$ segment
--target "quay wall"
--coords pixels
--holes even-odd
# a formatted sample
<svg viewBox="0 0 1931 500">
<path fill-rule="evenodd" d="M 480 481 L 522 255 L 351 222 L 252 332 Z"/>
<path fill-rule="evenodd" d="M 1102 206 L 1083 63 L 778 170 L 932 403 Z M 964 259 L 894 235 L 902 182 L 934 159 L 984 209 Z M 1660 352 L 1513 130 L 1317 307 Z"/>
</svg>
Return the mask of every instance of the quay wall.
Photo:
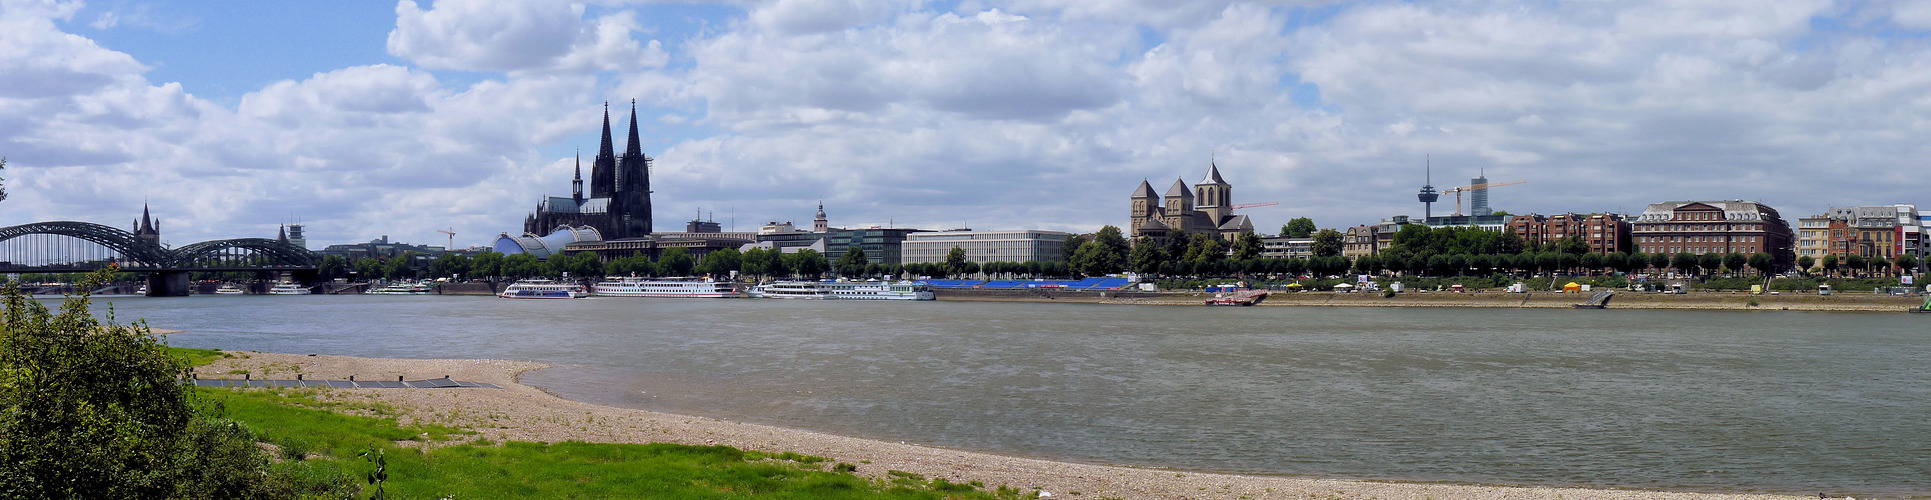
<svg viewBox="0 0 1931 500">
<path fill-rule="evenodd" d="M 1740 292 L 1697 292 L 1682 294 L 1619 291 L 1609 304 L 1608 309 L 1689 309 L 1843 311 L 1901 311 L 1923 303 L 1922 296 L 1899 296 L 1862 293 L 1842 293 L 1826 296 L 1807 294 L 1752 295 Z M 1269 295 L 1259 306 L 1406 307 L 1569 308 L 1588 299 L 1592 294 L 1545 291 L 1525 293 L 1488 292 L 1457 293 L 1447 292 L 1405 292 L 1388 298 L 1377 292 L 1349 293 L 1323 292 L 1277 292 Z M 1196 292 L 1094 291 L 1057 291 L 1049 289 L 973 289 L 942 288 L 934 290 L 937 300 L 1017 302 L 1054 302 L 1161 305 L 1202 305 L 1216 294 Z"/>
<path fill-rule="evenodd" d="M 500 291 L 504 284 L 483 282 L 483 283 L 472 282 L 468 283 L 441 283 L 436 286 L 436 294 L 443 295 L 476 295 L 483 296 L 494 295 Z"/>
</svg>

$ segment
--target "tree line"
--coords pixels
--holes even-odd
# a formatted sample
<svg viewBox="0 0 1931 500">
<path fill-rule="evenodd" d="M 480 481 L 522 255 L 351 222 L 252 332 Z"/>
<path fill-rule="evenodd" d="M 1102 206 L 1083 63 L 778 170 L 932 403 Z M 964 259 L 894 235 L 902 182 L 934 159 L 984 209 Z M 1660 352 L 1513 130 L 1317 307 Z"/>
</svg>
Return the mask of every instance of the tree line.
<svg viewBox="0 0 1931 500">
<path fill-rule="evenodd" d="M 749 279 L 916 276 L 1006 279 L 1073 278 L 1133 272 L 1151 276 L 1298 275 L 1378 274 L 1440 276 L 1553 273 L 1591 274 L 1609 272 L 1675 271 L 1692 275 L 1751 272 L 1768 275 L 1783 270 L 1769 253 L 1650 254 L 1642 252 L 1595 253 L 1583 239 L 1573 236 L 1545 244 L 1528 242 L 1513 232 L 1461 227 L 1406 226 L 1393 236 L 1390 247 L 1372 256 L 1343 257 L 1343 234 L 1333 229 L 1311 229 L 1313 222 L 1301 217 L 1282 229 L 1313 238 L 1309 258 L 1262 257 L 1262 238 L 1248 230 L 1228 241 L 1215 234 L 1176 235 L 1160 243 L 1145 236 L 1129 242 L 1118 227 L 1107 225 L 1094 233 L 1067 239 L 1058 260 L 977 263 L 968 260 L 963 250 L 955 246 L 943 262 L 903 264 L 874 263 L 863 249 L 854 244 L 834 263 L 813 249 L 788 254 L 776 249 L 717 250 L 697 260 L 683 247 L 666 248 L 656 260 L 642 253 L 605 262 L 590 252 L 560 254 L 543 261 L 527 254 L 506 255 L 489 251 L 472 257 L 450 252 L 420 265 L 415 254 L 348 260 L 336 255 L 325 258 L 317 271 L 321 279 L 525 278 L 543 276 L 728 276 L 734 271 Z M 1803 256 L 1795 263 L 1801 271 L 1819 264 L 1828 273 L 1880 273 L 1917 267 L 1917 258 L 1906 255 L 1893 260 L 1830 256 L 1818 261 Z"/>
</svg>

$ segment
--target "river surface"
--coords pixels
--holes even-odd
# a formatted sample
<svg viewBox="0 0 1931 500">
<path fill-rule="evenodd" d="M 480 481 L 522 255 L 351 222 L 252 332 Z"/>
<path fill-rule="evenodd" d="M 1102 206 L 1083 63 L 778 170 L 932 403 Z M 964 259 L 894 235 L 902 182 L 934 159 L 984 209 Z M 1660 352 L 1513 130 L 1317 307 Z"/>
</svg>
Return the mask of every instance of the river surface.
<svg viewBox="0 0 1931 500">
<path fill-rule="evenodd" d="M 534 360 L 559 366 L 526 374 L 524 381 L 573 400 L 898 441 L 1058 460 L 1222 472 L 1381 480 L 1895 497 L 1931 495 L 1931 320 L 1910 314 L 1809 312 L 1277 307 L 1227 308 L 1020 303 L 656 299 L 504 300 L 487 297 L 314 296 L 110 298 L 121 321 L 144 318 L 154 327 L 187 330 L 168 338 L 174 346 L 398 358 L 480 358 Z"/>
</svg>

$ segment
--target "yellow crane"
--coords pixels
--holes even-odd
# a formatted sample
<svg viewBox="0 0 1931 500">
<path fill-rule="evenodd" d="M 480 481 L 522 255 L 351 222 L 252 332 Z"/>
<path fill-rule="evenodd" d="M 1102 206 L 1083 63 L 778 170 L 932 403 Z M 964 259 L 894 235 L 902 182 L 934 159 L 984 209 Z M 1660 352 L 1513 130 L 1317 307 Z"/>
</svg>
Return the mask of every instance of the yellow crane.
<svg viewBox="0 0 1931 500">
<path fill-rule="evenodd" d="M 453 232 L 453 226 L 449 230 L 437 230 L 436 232 L 442 233 L 447 235 L 449 239 L 449 244 L 445 248 L 445 250 L 454 250 L 453 245 L 453 237 L 457 234 Z"/>
<path fill-rule="evenodd" d="M 1457 187 L 1440 192 L 1443 194 L 1455 193 L 1456 197 L 1456 209 L 1455 216 L 1462 216 L 1461 204 L 1463 192 L 1526 183 L 1526 180 L 1494 182 Z"/>
</svg>

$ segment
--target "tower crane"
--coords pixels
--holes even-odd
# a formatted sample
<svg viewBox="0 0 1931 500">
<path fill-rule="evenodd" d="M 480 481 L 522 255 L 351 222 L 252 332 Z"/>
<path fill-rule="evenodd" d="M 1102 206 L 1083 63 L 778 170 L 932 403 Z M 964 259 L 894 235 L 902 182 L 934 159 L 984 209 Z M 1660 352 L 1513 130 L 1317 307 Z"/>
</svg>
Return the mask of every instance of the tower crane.
<svg viewBox="0 0 1931 500">
<path fill-rule="evenodd" d="M 1278 205 L 1279 202 L 1269 201 L 1271 202 L 1263 202 L 1240 204 L 1230 206 L 1229 209 L 1240 209 L 1261 207 Z"/>
<path fill-rule="evenodd" d="M 1454 193 L 1456 196 L 1456 209 L 1455 216 L 1462 216 L 1461 204 L 1462 198 L 1462 193 L 1475 190 L 1527 183 L 1526 179 L 1517 181 L 1494 182 L 1457 187 L 1443 191 L 1439 194 L 1445 194 Z"/>
<path fill-rule="evenodd" d="M 442 233 L 447 235 L 449 239 L 449 244 L 444 248 L 447 250 L 454 250 L 453 245 L 453 237 L 457 234 L 453 232 L 453 226 L 448 230 L 437 230 L 436 232 Z"/>
</svg>

